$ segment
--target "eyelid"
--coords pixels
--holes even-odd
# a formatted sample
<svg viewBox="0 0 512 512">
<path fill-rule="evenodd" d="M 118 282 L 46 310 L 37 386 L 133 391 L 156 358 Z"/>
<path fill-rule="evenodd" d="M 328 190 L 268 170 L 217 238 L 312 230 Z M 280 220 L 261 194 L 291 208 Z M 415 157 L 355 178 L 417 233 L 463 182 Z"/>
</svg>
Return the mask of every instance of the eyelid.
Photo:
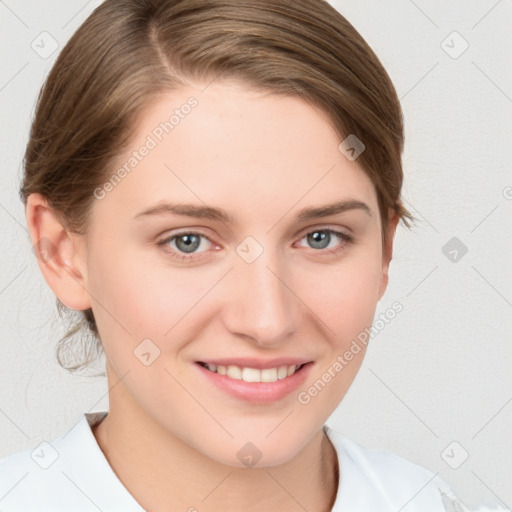
<svg viewBox="0 0 512 512">
<path fill-rule="evenodd" d="M 214 242 L 210 236 L 200 231 L 193 230 L 192 228 L 188 230 L 184 230 L 173 233 L 165 236 L 158 241 L 157 244 L 163 244 L 169 242 L 174 239 L 182 235 L 195 235 L 199 237 L 203 237 L 204 238 L 214 245 L 219 245 Z"/>
<path fill-rule="evenodd" d="M 320 255 L 333 255 L 343 251 L 349 245 L 356 243 L 356 238 L 351 232 L 351 230 L 346 230 L 339 227 L 330 227 L 324 226 L 322 227 L 312 227 L 301 233 L 294 244 L 298 243 L 311 233 L 319 232 L 320 231 L 330 233 L 331 236 L 338 237 L 341 241 L 333 248 L 316 249 L 310 248 L 313 253 L 317 253 Z"/>
<path fill-rule="evenodd" d="M 322 225 L 309 226 L 294 236 L 295 243 L 300 242 L 306 236 L 311 233 L 318 231 L 322 231 L 329 232 L 342 239 L 336 248 L 326 249 L 310 249 L 319 254 L 332 254 L 342 250 L 341 246 L 353 243 L 355 240 L 353 233 L 349 228 L 322 224 Z M 214 242 L 211 237 L 200 231 L 193 228 L 185 229 L 185 228 L 167 235 L 155 243 L 158 247 L 163 246 L 181 235 L 194 235 L 205 238 L 210 243 L 216 247 L 220 246 Z M 177 259 L 194 261 L 201 257 L 200 255 L 209 251 L 204 251 L 197 253 L 181 253 L 174 250 L 164 250 L 171 255 Z"/>
<path fill-rule="evenodd" d="M 311 226 L 299 231 L 294 237 L 303 237 L 312 232 L 319 231 L 329 231 L 338 232 L 342 234 L 348 238 L 355 238 L 354 232 L 349 228 L 344 226 L 324 224 L 319 224 Z"/>
</svg>

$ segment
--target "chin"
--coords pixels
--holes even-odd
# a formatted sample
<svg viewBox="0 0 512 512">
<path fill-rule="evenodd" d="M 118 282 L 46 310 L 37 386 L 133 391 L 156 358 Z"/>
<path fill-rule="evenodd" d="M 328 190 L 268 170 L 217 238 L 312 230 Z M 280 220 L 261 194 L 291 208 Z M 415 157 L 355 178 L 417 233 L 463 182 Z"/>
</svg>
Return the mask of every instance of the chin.
<svg viewBox="0 0 512 512">
<path fill-rule="evenodd" d="M 279 433 L 275 432 L 267 439 L 263 436 L 252 436 L 249 431 L 243 437 L 238 436 L 226 443 L 221 443 L 217 444 L 218 449 L 213 452 L 210 450 L 204 451 L 197 447 L 196 448 L 209 458 L 225 465 L 238 468 L 268 468 L 278 466 L 285 464 L 294 458 L 297 454 L 301 452 L 310 440 L 305 432 L 300 435 L 292 435 L 285 429 Z"/>
</svg>

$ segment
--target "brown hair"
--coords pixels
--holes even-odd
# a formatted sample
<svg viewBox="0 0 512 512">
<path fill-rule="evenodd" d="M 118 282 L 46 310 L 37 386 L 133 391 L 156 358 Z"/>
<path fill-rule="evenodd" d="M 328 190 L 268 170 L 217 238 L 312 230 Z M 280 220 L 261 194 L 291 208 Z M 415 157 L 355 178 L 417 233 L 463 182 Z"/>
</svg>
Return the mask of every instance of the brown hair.
<svg viewBox="0 0 512 512">
<path fill-rule="evenodd" d="M 116 159 L 126 148 L 134 134 L 137 120 L 150 100 L 166 90 L 176 89 L 190 81 L 209 82 L 217 78 L 234 79 L 253 87 L 279 94 L 299 96 L 326 114 L 341 141 L 351 133 L 363 142 L 366 147 L 357 160 L 376 187 L 385 242 L 389 208 L 393 208 L 407 226 L 413 217 L 401 203 L 403 131 L 402 110 L 392 82 L 375 54 L 351 24 L 335 9 L 323 0 L 106 0 L 84 22 L 61 51 L 40 93 L 25 156 L 25 172 L 20 194 L 25 206 L 28 195 L 35 192 L 42 193 L 69 232 L 86 233 L 90 210 L 95 200 L 94 190 L 103 184 Z M 86 327 L 96 340 L 97 348 L 102 349 L 92 309 L 81 312 L 81 320 L 60 340 L 57 355 L 60 364 L 72 371 L 86 366 L 92 361 L 64 364 L 61 351 L 74 334 Z M 67 309 L 57 298 L 60 316 Z"/>
</svg>

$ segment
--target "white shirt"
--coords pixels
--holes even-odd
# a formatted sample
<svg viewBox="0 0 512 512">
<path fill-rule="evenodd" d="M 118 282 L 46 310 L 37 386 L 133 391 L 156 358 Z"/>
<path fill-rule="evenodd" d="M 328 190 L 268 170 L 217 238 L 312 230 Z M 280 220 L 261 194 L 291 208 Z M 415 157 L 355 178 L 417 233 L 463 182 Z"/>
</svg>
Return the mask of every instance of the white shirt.
<svg viewBox="0 0 512 512">
<path fill-rule="evenodd" d="M 120 481 L 109 464 L 94 436 L 90 427 L 103 419 L 107 412 L 84 413 L 76 426 L 67 433 L 50 443 L 44 442 L 33 449 L 12 454 L 0 460 L 0 512 L 90 512 L 144 512 L 142 508 Z M 324 429 L 336 450 L 341 478 L 332 512 L 443 512 L 453 510 L 449 504 L 454 495 L 445 483 L 431 472 L 402 458 L 388 452 L 363 448 L 325 425 Z"/>
</svg>

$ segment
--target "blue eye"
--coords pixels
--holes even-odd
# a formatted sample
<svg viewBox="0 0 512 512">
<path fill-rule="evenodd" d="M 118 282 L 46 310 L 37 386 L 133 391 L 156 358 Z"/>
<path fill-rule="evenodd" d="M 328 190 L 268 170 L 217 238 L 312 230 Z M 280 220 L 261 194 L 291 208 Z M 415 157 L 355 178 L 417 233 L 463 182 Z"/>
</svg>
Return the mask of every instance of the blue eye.
<svg viewBox="0 0 512 512">
<path fill-rule="evenodd" d="M 334 254 L 341 250 L 348 244 L 353 243 L 353 237 L 345 233 L 331 229 L 315 229 L 315 230 L 308 232 L 301 240 L 307 239 L 307 242 L 312 245 L 314 249 L 324 250 L 328 249 L 330 250 L 323 251 L 328 254 Z M 333 247 L 329 248 L 329 244 L 333 239 L 333 235 L 341 240 L 340 242 Z"/>
<path fill-rule="evenodd" d="M 194 257 L 189 255 L 195 254 L 196 250 L 197 249 L 202 246 L 201 239 L 204 239 L 211 243 L 212 243 L 209 238 L 202 234 L 194 232 L 183 232 L 167 238 L 157 243 L 158 246 L 167 246 L 173 241 L 176 248 L 172 250 L 185 251 L 183 252 L 172 252 L 166 251 L 173 257 L 182 260 L 192 259 Z"/>
<path fill-rule="evenodd" d="M 214 243 L 205 235 L 197 232 L 183 232 L 170 236 L 156 243 L 159 246 L 166 247 L 165 252 L 174 258 L 181 261 L 187 261 L 195 259 L 194 254 L 205 252 L 196 250 L 204 246 L 203 240 L 207 241 L 206 245 Z M 310 244 L 310 248 L 321 254 L 334 254 L 341 251 L 354 241 L 352 236 L 342 232 L 326 228 L 312 230 L 300 239 L 300 241 L 307 239 L 307 243 Z M 336 237 L 339 241 L 335 245 L 330 247 L 331 241 L 336 241 Z"/>
</svg>

